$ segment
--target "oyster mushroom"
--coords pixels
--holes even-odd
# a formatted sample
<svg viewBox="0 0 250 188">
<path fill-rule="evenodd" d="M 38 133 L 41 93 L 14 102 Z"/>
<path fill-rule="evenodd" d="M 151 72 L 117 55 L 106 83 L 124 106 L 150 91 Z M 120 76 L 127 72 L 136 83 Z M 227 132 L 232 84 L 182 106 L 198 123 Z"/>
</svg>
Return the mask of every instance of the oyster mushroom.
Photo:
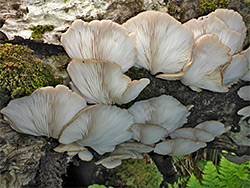
<svg viewBox="0 0 250 188">
<path fill-rule="evenodd" d="M 227 92 L 228 88 L 222 83 L 222 73 L 223 67 L 231 61 L 231 56 L 227 53 L 229 53 L 230 49 L 221 43 L 217 36 L 210 34 L 205 34 L 198 38 L 195 43 L 193 53 L 193 62 L 191 66 L 186 70 L 185 75 L 181 78 L 181 82 L 196 91 L 201 91 L 201 88 L 213 91 L 220 92 Z"/>
<path fill-rule="evenodd" d="M 181 138 L 177 138 L 172 140 L 167 140 L 159 143 L 155 146 L 154 151 L 155 153 L 163 155 L 177 156 L 186 155 L 194 152 L 202 148 L 206 147 L 206 143 L 192 140 L 192 139 Z"/>
<path fill-rule="evenodd" d="M 137 52 L 137 60 L 136 64 L 141 67 L 143 67 L 150 71 L 153 75 L 159 72 L 163 72 L 162 77 L 166 78 L 179 77 L 183 75 L 183 71 L 186 67 L 190 65 L 192 56 L 193 38 L 193 34 L 188 27 L 183 25 L 168 14 L 160 12 L 152 11 L 145 11 L 130 19 L 122 25 L 125 27 L 131 32 L 136 32 L 136 36 L 137 42 L 136 46 Z"/>
<path fill-rule="evenodd" d="M 241 98 L 247 101 L 250 101 L 250 86 L 248 85 L 249 86 L 244 86 L 240 88 L 238 92 L 237 92 L 240 97 Z"/>
<path fill-rule="evenodd" d="M 86 107 L 86 101 L 82 97 L 68 89 L 66 86 L 58 85 L 54 88 L 49 86 L 37 90 L 29 96 L 13 100 L 8 104 L 9 105 L 1 110 L 5 120 L 9 122 L 12 128 L 19 132 L 36 136 L 45 136 L 50 137 L 57 138 L 63 127 L 66 124 L 81 110 Z"/>
<path fill-rule="evenodd" d="M 241 54 L 243 54 L 246 58 L 248 62 L 248 71 L 247 72 L 241 79 L 245 81 L 250 81 L 250 47 L 247 48 L 247 49 L 241 52 Z"/>
<path fill-rule="evenodd" d="M 88 23 L 80 20 L 76 20 L 68 30 L 64 35 L 63 33 L 61 40 L 64 47 L 68 55 L 73 59 L 92 59 L 108 61 L 117 63 L 122 67 L 122 71 L 125 72 L 131 67 L 133 66 L 136 52 L 135 47 L 136 40 L 134 33 L 129 33 L 126 28 L 125 28 L 120 25 L 109 20 L 105 20 L 99 21 L 95 20 Z"/>
<path fill-rule="evenodd" d="M 204 34 L 213 34 L 219 37 L 220 41 L 225 45 L 229 47 L 231 50 L 228 54 L 233 55 L 237 53 L 242 50 L 244 39 L 246 35 L 246 28 L 241 16 L 241 15 L 231 10 L 221 9 L 219 9 L 214 12 L 213 12 L 206 16 L 201 17 L 197 19 L 192 19 L 183 25 L 187 26 L 193 31 L 195 39 L 196 40 L 201 36 Z"/>
<path fill-rule="evenodd" d="M 69 144 L 75 142 L 84 147 L 89 146 L 101 155 L 107 152 L 113 151 L 117 145 L 131 139 L 133 135 L 128 130 L 133 123 L 133 115 L 129 114 L 127 110 L 121 109 L 117 107 L 108 105 L 93 105 L 83 109 L 70 121 L 65 125 L 60 134 L 58 139 L 60 143 L 65 144 Z"/>
<path fill-rule="evenodd" d="M 150 80 L 148 79 L 143 79 L 131 81 L 131 79 L 122 73 L 121 68 L 117 64 L 103 61 L 87 60 L 72 60 L 68 66 L 67 70 L 71 78 L 74 85 L 74 88 L 78 90 L 75 91 L 78 92 L 85 98 L 87 102 L 92 103 L 113 104 L 115 103 L 120 104 L 127 103 L 136 98 L 143 89 L 149 84 Z"/>
<path fill-rule="evenodd" d="M 231 129 L 230 125 L 229 127 L 225 127 L 221 122 L 210 120 L 212 121 L 206 121 L 199 124 L 195 127 L 195 128 L 204 130 L 210 133 L 215 137 L 219 136 Z"/>
<path fill-rule="evenodd" d="M 140 126 L 144 126 L 142 124 L 153 124 L 158 125 L 164 128 L 170 133 L 174 131 L 174 130 L 183 126 L 183 124 L 187 122 L 187 118 L 190 114 L 190 113 L 187 108 L 174 98 L 170 96 L 165 95 L 161 95 L 163 96 L 153 98 L 146 100 L 137 102 L 127 110 L 134 116 L 134 122 L 137 123 L 141 124 Z M 159 138 L 160 140 L 163 135 L 161 134 L 163 133 L 159 134 Z"/>
</svg>

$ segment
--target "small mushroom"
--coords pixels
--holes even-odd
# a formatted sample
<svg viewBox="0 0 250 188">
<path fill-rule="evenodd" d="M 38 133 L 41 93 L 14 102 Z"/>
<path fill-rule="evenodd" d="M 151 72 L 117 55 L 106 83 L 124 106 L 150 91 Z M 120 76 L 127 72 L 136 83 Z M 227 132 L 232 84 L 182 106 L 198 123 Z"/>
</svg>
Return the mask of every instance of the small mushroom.
<svg viewBox="0 0 250 188">
<path fill-rule="evenodd" d="M 221 122 L 210 120 L 212 121 L 206 121 L 199 124 L 194 128 L 201 129 L 202 129 L 206 131 L 211 133 L 214 137 L 220 136 L 221 135 L 231 129 L 230 125 L 229 127 L 225 127 Z"/>
<path fill-rule="evenodd" d="M 68 30 L 64 35 L 63 33 L 61 40 L 64 47 L 68 55 L 73 59 L 91 59 L 108 61 L 117 63 L 122 67 L 122 71 L 125 72 L 131 67 L 133 66 L 136 53 L 135 47 L 136 39 L 134 33 L 129 33 L 126 28 L 125 28 L 120 25 L 109 20 L 105 20 L 99 21 L 95 20 L 88 23 L 80 20 L 76 20 Z"/>
<path fill-rule="evenodd" d="M 172 140 L 168 140 L 158 143 L 155 147 L 154 152 L 158 154 L 164 155 L 177 156 L 186 155 L 194 152 L 202 148 L 206 147 L 206 143 L 192 140 L 192 139 L 181 138 L 177 138 Z"/>
<path fill-rule="evenodd" d="M 97 165 L 101 164 L 107 168 L 113 168 L 120 165 L 122 162 L 122 160 L 131 158 L 134 159 L 141 159 L 144 157 L 140 154 L 143 153 L 147 153 L 152 151 L 153 149 L 154 148 L 140 143 L 132 142 L 126 142 L 117 146 L 115 150 L 107 157 L 96 162 Z"/>
<path fill-rule="evenodd" d="M 58 139 L 60 143 L 65 144 L 69 144 L 73 142 L 77 142 L 82 147 L 89 146 L 101 155 L 107 152 L 113 151 L 117 145 L 131 139 L 133 135 L 128 130 L 133 123 L 133 115 L 129 114 L 127 110 L 118 108 L 118 107 L 107 105 L 103 105 L 99 104 L 90 106 L 80 111 L 71 121 L 64 125 L 64 127 L 61 132 Z"/>
<path fill-rule="evenodd" d="M 166 129 L 158 125 L 152 124 L 140 124 L 136 123 L 131 126 L 131 130 L 133 133 L 133 139 L 144 144 L 149 145 L 153 144 L 157 142 L 163 138 L 167 136 L 168 132 Z"/>
<path fill-rule="evenodd" d="M 184 26 L 179 22 L 169 15 L 170 14 L 154 11 L 145 11 L 130 19 L 122 25 L 125 27 L 131 32 L 136 32 L 136 36 L 137 42 L 136 46 L 137 52 L 137 60 L 136 64 L 141 67 L 145 68 L 153 74 L 160 72 L 164 72 L 166 80 L 169 75 L 170 78 L 174 77 L 178 77 L 182 75 L 183 71 L 186 67 L 190 65 L 192 58 L 193 34 L 188 27 Z"/>
<path fill-rule="evenodd" d="M 242 52 L 240 53 L 244 55 L 245 55 L 246 58 L 248 62 L 248 71 L 247 72 L 241 79 L 245 81 L 250 81 L 250 47 L 247 48 L 247 49 Z"/>
<path fill-rule="evenodd" d="M 50 137 L 57 138 L 63 127 L 66 124 L 81 110 L 86 107 L 86 101 L 82 97 L 68 89 L 67 86 L 59 85 L 54 88 L 49 86 L 37 90 L 29 96 L 13 100 L 8 104 L 9 105 L 1 110 L 5 120 L 9 122 L 12 128 L 19 132 L 36 136 L 45 136 Z"/>
<path fill-rule="evenodd" d="M 250 101 L 250 86 L 248 85 L 249 86 L 244 86 L 240 88 L 238 92 L 237 92 L 240 97 L 241 98 L 247 101 Z"/>
<path fill-rule="evenodd" d="M 195 141 L 208 142 L 212 142 L 210 141 L 214 140 L 214 136 L 209 132 L 201 129 L 195 128 L 180 128 L 182 129 L 178 129 L 171 133 L 170 136 L 172 139 L 179 138 L 184 138 L 191 139 Z"/>
<path fill-rule="evenodd" d="M 217 36 L 210 34 L 205 34 L 196 40 L 194 47 L 193 54 L 193 62 L 191 66 L 186 70 L 185 75 L 181 78 L 181 82 L 196 91 L 201 91 L 201 89 L 205 89 L 218 92 L 227 92 L 228 88 L 222 83 L 222 73 L 223 67 L 231 61 L 231 56 L 227 53 L 229 53 L 230 49 L 221 43 Z"/>
<path fill-rule="evenodd" d="M 222 73 L 223 77 L 223 84 L 227 86 L 228 87 L 232 87 L 230 86 L 238 82 L 240 78 L 241 78 L 247 73 L 248 69 L 248 62 L 245 56 L 246 55 L 241 54 L 237 54 L 232 56 L 232 60 L 229 65 L 224 68 Z"/>
<path fill-rule="evenodd" d="M 83 97 L 85 98 L 88 103 L 92 103 L 113 104 L 115 103 L 120 104 L 127 103 L 136 98 L 143 89 L 149 84 L 150 80 L 145 78 L 145 79 L 136 80 L 132 81 L 129 77 L 123 74 L 121 68 L 117 64 L 104 61 L 88 60 L 78 60 L 74 59 L 76 60 L 72 60 L 68 66 L 67 70 L 73 82 L 74 87 L 72 89 L 76 89 L 76 92 L 80 92 Z"/>
<path fill-rule="evenodd" d="M 170 133 L 174 131 L 174 130 L 183 126 L 183 124 L 187 122 L 187 118 L 190 114 L 190 113 L 187 108 L 174 98 L 170 96 L 165 95 L 161 95 L 163 96 L 153 98 L 146 100 L 137 102 L 127 110 L 134 116 L 134 121 L 135 123 L 144 124 L 153 124 L 158 125 L 164 128 Z M 162 134 L 159 134 L 159 140 L 162 136 Z"/>
</svg>

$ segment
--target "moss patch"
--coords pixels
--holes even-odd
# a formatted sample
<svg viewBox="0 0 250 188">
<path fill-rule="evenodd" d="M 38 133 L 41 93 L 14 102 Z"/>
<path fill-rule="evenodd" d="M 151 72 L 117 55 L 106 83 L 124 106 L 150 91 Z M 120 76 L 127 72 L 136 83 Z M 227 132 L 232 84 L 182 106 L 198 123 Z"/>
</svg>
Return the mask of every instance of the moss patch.
<svg viewBox="0 0 250 188">
<path fill-rule="evenodd" d="M 152 160 L 148 155 L 145 155 L 143 160 L 137 159 L 133 159 L 123 160 L 121 165 L 115 168 L 113 172 L 115 173 L 117 177 L 116 179 L 112 179 L 110 183 L 108 183 L 112 186 L 119 187 L 132 187 L 136 188 L 143 187 L 153 187 L 155 188 L 160 187 L 161 182 L 163 181 L 163 177 L 161 173 L 158 170 L 155 164 Z"/>
<path fill-rule="evenodd" d="M 228 7 L 230 4 L 228 0 L 199 0 L 197 7 L 197 12 L 199 16 L 205 15 L 219 8 L 228 8 Z"/>
<path fill-rule="evenodd" d="M 5 89 L 10 92 L 11 98 L 14 98 L 22 96 L 31 94 L 35 90 L 41 87 L 58 84 L 58 81 L 55 79 L 50 66 L 44 64 L 40 59 L 36 58 L 32 55 L 33 51 L 27 47 L 22 45 L 0 44 L 0 69 L 1 73 L 0 78 L 0 88 Z"/>
<path fill-rule="evenodd" d="M 31 35 L 31 38 L 35 39 L 39 39 L 43 38 L 43 34 L 46 32 L 50 32 L 50 31 L 54 30 L 54 26 L 52 25 L 38 25 L 36 26 L 32 25 L 34 26 L 27 28 L 33 31 Z"/>
</svg>

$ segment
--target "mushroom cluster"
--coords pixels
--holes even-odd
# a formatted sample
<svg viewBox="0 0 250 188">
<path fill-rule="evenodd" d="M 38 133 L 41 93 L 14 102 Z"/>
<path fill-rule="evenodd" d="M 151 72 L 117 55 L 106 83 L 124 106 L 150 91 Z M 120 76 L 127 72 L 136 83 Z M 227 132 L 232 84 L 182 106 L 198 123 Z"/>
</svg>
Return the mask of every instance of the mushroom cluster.
<svg viewBox="0 0 250 188">
<path fill-rule="evenodd" d="M 203 18 L 182 24 L 166 13 L 151 11 L 144 12 L 132 18 L 122 25 L 107 20 L 87 22 L 76 20 L 61 39 L 63 46 L 72 60 L 69 64 L 67 70 L 72 82 L 70 83 L 72 91 L 66 86 L 47 87 L 39 89 L 29 96 L 14 100 L 1 110 L 5 120 L 9 122 L 12 128 L 19 132 L 39 136 L 44 136 L 56 138 L 61 144 L 53 149 L 58 152 L 66 152 L 71 156 L 78 154 L 79 158 L 86 161 L 92 160 L 93 156 L 92 150 L 105 157 L 95 164 L 101 164 L 108 168 L 112 168 L 119 165 L 123 159 L 132 158 L 142 158 L 142 153 L 154 152 L 158 154 L 175 156 L 188 154 L 206 146 L 206 142 L 211 142 L 216 137 L 230 129 L 218 121 L 209 121 L 201 123 L 193 128 L 182 128 L 190 114 L 189 110 L 192 106 L 185 107 L 175 98 L 165 95 L 134 103 L 129 109 L 122 109 L 112 104 L 125 104 L 135 99 L 150 82 L 147 78 L 133 81 L 123 73 L 133 66 L 145 67 L 153 74 L 160 73 L 156 77 L 166 79 L 180 79 L 183 83 L 196 90 L 205 89 L 221 92 L 227 91 L 228 87 L 246 74 L 249 60 L 249 49 L 240 53 L 246 30 L 240 15 L 233 11 L 220 9 Z M 240 25 L 235 26 L 235 22 L 240 23 Z"/>
</svg>

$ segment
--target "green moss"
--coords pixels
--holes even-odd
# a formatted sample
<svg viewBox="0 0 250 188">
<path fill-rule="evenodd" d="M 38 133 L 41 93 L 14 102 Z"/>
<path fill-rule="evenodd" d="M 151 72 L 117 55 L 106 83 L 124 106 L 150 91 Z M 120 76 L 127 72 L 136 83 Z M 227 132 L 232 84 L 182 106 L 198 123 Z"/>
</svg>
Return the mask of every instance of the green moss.
<svg viewBox="0 0 250 188">
<path fill-rule="evenodd" d="M 219 8 L 228 8 L 229 4 L 230 4 L 228 0 L 199 0 L 198 4 L 197 5 L 197 11 L 196 9 L 198 16 L 200 16 L 205 15 Z"/>
<path fill-rule="evenodd" d="M 43 34 L 46 32 L 49 32 L 53 30 L 54 28 L 54 26 L 52 25 L 40 25 L 34 26 L 34 25 L 31 27 L 28 28 L 33 31 L 31 35 L 32 38 L 35 39 L 39 39 L 43 38 Z"/>
<path fill-rule="evenodd" d="M 110 183 L 112 184 L 111 185 L 116 187 L 117 186 L 128 187 L 132 187 L 136 188 L 141 187 L 152 187 L 156 188 L 159 187 L 162 182 L 163 178 L 162 174 L 159 172 L 156 166 L 148 155 L 146 155 L 147 157 L 142 160 L 138 159 L 133 159 L 123 160 L 122 165 L 119 166 L 114 169 L 117 176 L 118 176 L 117 180 L 112 180 L 117 182 Z"/>
<path fill-rule="evenodd" d="M 10 92 L 11 98 L 14 98 L 22 96 L 31 94 L 35 90 L 41 87 L 52 85 L 56 85 L 58 82 L 54 77 L 50 66 L 44 64 L 40 59 L 36 58 L 32 55 L 33 51 L 26 46 L 6 44 L 0 44 L 0 69 L 1 73 L 0 78 L 0 88 L 5 89 Z"/>
<path fill-rule="evenodd" d="M 186 10 L 185 9 L 182 5 L 179 6 L 175 3 L 177 2 L 172 0 L 167 3 L 168 13 L 176 19 L 180 21 L 181 21 L 182 17 L 182 13 Z"/>
</svg>

